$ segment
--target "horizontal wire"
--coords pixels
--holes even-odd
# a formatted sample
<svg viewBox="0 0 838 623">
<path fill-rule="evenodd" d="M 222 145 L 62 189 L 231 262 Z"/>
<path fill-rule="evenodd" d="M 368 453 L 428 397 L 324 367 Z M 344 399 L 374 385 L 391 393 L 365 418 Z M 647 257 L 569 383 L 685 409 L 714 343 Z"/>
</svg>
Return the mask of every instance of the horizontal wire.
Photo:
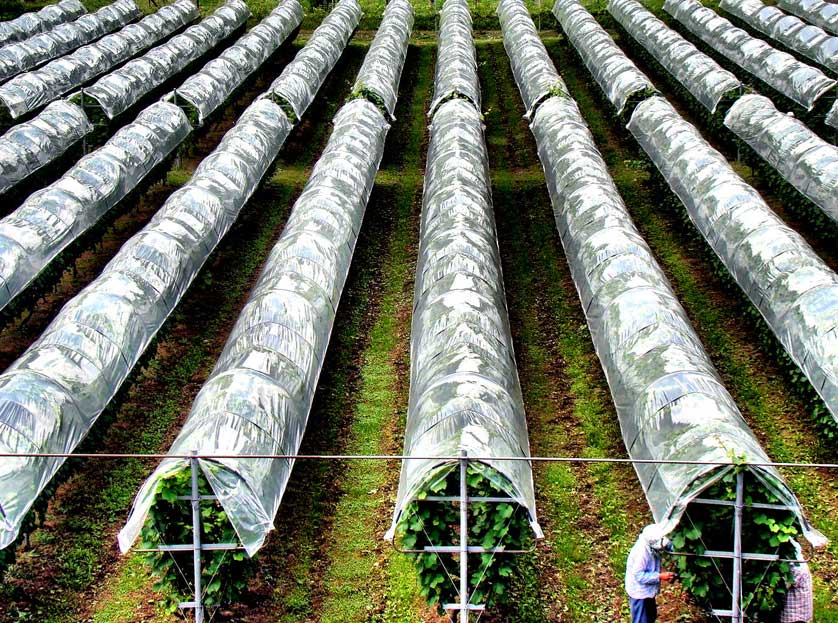
<svg viewBox="0 0 838 623">
<path fill-rule="evenodd" d="M 7 458 L 67 458 L 90 459 L 168 459 L 187 460 L 192 459 L 215 460 L 229 459 L 278 460 L 321 460 L 342 461 L 365 460 L 402 461 L 414 460 L 456 462 L 464 458 L 459 455 L 433 455 L 423 456 L 376 454 L 359 455 L 339 454 L 175 454 L 150 453 L 25 453 L 0 453 L 0 460 Z M 817 469 L 838 469 L 838 463 L 786 462 L 747 462 L 662 459 L 638 459 L 611 457 L 533 456 L 466 456 L 468 461 L 486 462 L 511 461 L 569 463 L 595 463 L 676 465 L 767 467 L 810 468 Z"/>
</svg>

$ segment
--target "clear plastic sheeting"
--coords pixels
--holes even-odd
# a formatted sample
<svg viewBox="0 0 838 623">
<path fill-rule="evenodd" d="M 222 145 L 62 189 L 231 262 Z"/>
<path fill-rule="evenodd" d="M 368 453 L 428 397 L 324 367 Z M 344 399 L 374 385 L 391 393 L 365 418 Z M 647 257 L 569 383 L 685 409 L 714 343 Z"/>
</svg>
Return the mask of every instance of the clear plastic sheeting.
<svg viewBox="0 0 838 623">
<path fill-rule="evenodd" d="M 103 146 L 83 158 L 53 184 L 33 194 L 14 212 L 0 220 L 0 309 L 4 308 L 38 276 L 61 251 L 94 225 L 112 208 L 130 192 L 187 137 L 192 129 L 182 111 L 171 103 L 157 102 L 142 112 L 134 122 L 121 129 Z"/>
<path fill-rule="evenodd" d="M 134 0 L 118 0 L 112 4 L 107 5 L 94 13 L 83 15 L 73 22 L 62 24 L 47 32 L 36 35 L 20 42 L 11 44 L 0 48 L 0 82 L 72 51 L 126 25 L 141 15 Z"/>
<path fill-rule="evenodd" d="M 818 63 L 834 72 L 838 72 L 838 38 L 829 34 L 819 27 L 808 24 L 796 16 L 787 15 L 776 7 L 766 5 L 760 0 L 721 0 L 720 7 L 752 27 L 784 45 L 786 47 Z"/>
<path fill-rule="evenodd" d="M 234 91 L 274 53 L 301 23 L 303 16 L 303 8 L 297 0 L 285 0 L 268 15 L 268 16 L 215 59 L 211 60 L 197 73 L 188 78 L 182 85 L 175 90 L 172 100 L 179 105 L 186 103 L 198 112 L 198 122 L 201 123 L 223 104 Z"/>
<path fill-rule="evenodd" d="M 719 104 L 726 94 L 737 91 L 743 86 L 736 76 L 723 68 L 711 58 L 698 50 L 695 46 L 669 27 L 641 4 L 635 0 L 609 0 L 608 11 L 621 26 L 699 102 L 713 114 L 716 110 Z"/>
<path fill-rule="evenodd" d="M 388 126 L 381 112 L 367 100 L 354 100 L 344 106 L 335 117 L 333 133 L 296 204 L 279 241 L 273 249 L 231 333 L 216 366 L 196 398 L 184 426 L 170 449 L 170 454 L 249 455 L 296 455 L 302 441 L 340 298 L 382 154 Z M 260 548 L 272 526 L 294 464 L 292 459 L 200 459 L 201 469 L 250 556 Z M 162 480 L 190 466 L 187 460 L 165 459 L 138 492 L 130 517 L 118 538 L 124 553 L 138 537 Z"/>
<path fill-rule="evenodd" d="M 531 125 L 546 178 L 558 230 L 598 356 L 606 376 L 618 416 L 624 442 L 630 458 L 638 460 L 695 461 L 719 462 L 731 465 L 641 464 L 634 465 L 655 521 L 670 530 L 676 526 L 688 503 L 733 466 L 732 454 L 749 462 L 770 462 L 721 381 L 687 315 L 645 241 L 637 231 L 575 102 L 568 98 L 550 98 L 538 109 Z M 754 468 L 777 497 L 794 509 L 805 529 L 810 530 L 795 497 L 775 468 Z"/>
<path fill-rule="evenodd" d="M 96 42 L 81 48 L 63 58 L 57 59 L 38 69 L 23 74 L 0 86 L 0 99 L 12 117 L 17 118 L 42 106 L 122 63 L 178 30 L 196 17 L 196 10 L 193 4 L 186 0 L 182 0 L 162 8 L 156 13 L 147 16 L 137 23 L 128 25 L 117 33 L 107 35 Z"/>
<path fill-rule="evenodd" d="M 78 106 L 64 101 L 58 101 L 51 104 L 39 115 L 31 121 L 15 125 L 0 138 L 0 192 L 5 192 L 46 165 L 61 157 L 68 149 L 93 129 L 86 115 Z"/>
<path fill-rule="evenodd" d="M 142 57 L 131 61 L 100 79 L 93 85 L 84 89 L 82 97 L 93 100 L 93 104 L 102 110 L 108 118 L 112 119 L 140 101 L 144 96 L 183 70 L 230 36 L 245 24 L 251 13 L 246 5 L 238 0 L 223 5 L 212 14 L 198 24 L 191 26 L 165 43 L 151 50 Z M 270 41 L 259 41 L 267 47 Z M 192 0 L 178 0 L 190 4 Z M 237 56 L 243 56 L 240 49 Z M 195 18 L 199 14 L 195 8 Z M 230 54 L 229 50 L 222 54 Z"/>
<path fill-rule="evenodd" d="M 0 47 L 29 38 L 42 32 L 47 31 L 61 24 L 74 20 L 87 13 L 86 9 L 80 0 L 62 0 L 58 3 L 49 5 L 36 12 L 25 13 L 14 19 L 8 21 L 0 22 Z"/>
<path fill-rule="evenodd" d="M 567 87 L 557 71 L 540 38 L 527 8 L 521 0 L 501 0 L 496 8 L 502 32 L 504 47 L 509 58 L 514 78 L 521 94 L 526 112 L 525 117 L 529 119 L 539 104 L 548 97 L 558 95 L 567 95 L 568 91 Z"/>
<path fill-rule="evenodd" d="M 808 110 L 812 109 L 819 98 L 835 87 L 836 81 L 829 78 L 819 69 L 799 61 L 791 55 L 774 48 L 764 41 L 750 35 L 696 0 L 666 0 L 663 8 L 687 29 L 711 48 L 764 82 L 776 91 Z"/>
<path fill-rule="evenodd" d="M 810 23 L 820 27 L 829 32 L 838 35 L 838 3 L 821 0 L 778 0 L 778 5 L 785 10 L 790 12 L 800 17 Z"/>
<path fill-rule="evenodd" d="M 791 116 L 778 111 L 769 99 L 758 95 L 745 95 L 736 102 L 725 117 L 724 124 L 776 170 L 789 183 L 826 213 L 832 219 L 838 223 L 838 147 L 823 140 L 808 128 L 805 124 Z"/>
<path fill-rule="evenodd" d="M 279 106 L 263 98 L 250 106 L 212 154 L 202 161 L 188 183 L 173 193 L 145 228 L 125 243 L 97 278 L 65 305 L 41 336 L 0 377 L 0 453 L 71 453 L 99 417 L 194 279 L 204 262 L 232 225 L 277 154 L 292 126 Z M 0 467 L 0 549 L 13 542 L 26 512 L 65 459 L 21 457 L 4 461 Z"/>
<path fill-rule="evenodd" d="M 654 97 L 639 105 L 627 126 L 686 208 L 690 218 L 777 337 L 823 399 L 832 415 L 838 420 L 838 276 L 818 257 L 801 236 L 782 222 L 765 203 L 758 193 L 735 173 L 724 157 L 710 146 L 693 126 L 681 118 L 664 98 Z"/>
<path fill-rule="evenodd" d="M 441 104 L 433 115 L 426 167 L 411 335 L 411 366 L 410 389 L 403 455 L 418 458 L 403 460 L 393 522 L 386 538 L 392 539 L 403 512 L 430 482 L 457 462 L 426 457 L 457 456 L 463 451 L 472 456 L 485 458 L 485 462 L 503 477 L 495 483 L 528 512 L 535 534 L 539 535 L 530 462 L 494 460 L 490 457 L 529 457 L 527 425 L 511 337 L 491 195 L 488 159 L 480 112 L 468 101 L 456 99 Z"/>
<path fill-rule="evenodd" d="M 472 32 L 472 20 L 466 0 L 446 0 L 439 14 L 438 48 L 433 97 L 429 110 L 429 116 L 433 116 L 441 103 L 453 98 L 464 98 L 470 101 L 480 110 L 481 99 L 476 56 Z"/>
<path fill-rule="evenodd" d="M 414 10 L 409 0 L 390 0 L 387 4 L 378 30 L 361 67 L 353 87 L 353 92 L 364 92 L 373 95 L 381 101 L 390 119 L 394 120 L 394 116 L 402 70 L 407 53 L 408 44 L 414 21 Z"/>
<path fill-rule="evenodd" d="M 288 104 L 298 120 L 303 115 L 313 100 L 315 95 L 341 55 L 360 20 L 362 12 L 357 0 L 341 0 L 314 32 L 306 45 L 284 69 L 280 76 L 272 83 L 268 91 L 268 97 L 279 103 Z"/>
<path fill-rule="evenodd" d="M 554 5 L 553 12 L 567 36 L 609 101 L 613 104 L 619 114 L 623 113 L 626 105 L 634 95 L 655 92 L 655 87 L 644 73 L 640 71 L 578 0 L 557 0 Z"/>
</svg>

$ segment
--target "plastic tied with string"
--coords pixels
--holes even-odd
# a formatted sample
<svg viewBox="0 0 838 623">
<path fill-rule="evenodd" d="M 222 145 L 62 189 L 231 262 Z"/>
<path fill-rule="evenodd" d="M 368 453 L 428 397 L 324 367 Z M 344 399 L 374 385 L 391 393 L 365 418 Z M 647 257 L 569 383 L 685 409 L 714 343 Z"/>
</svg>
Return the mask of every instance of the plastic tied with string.
<svg viewBox="0 0 838 623">
<path fill-rule="evenodd" d="M 103 77 L 76 97 L 84 97 L 86 104 L 99 108 L 110 120 L 136 104 L 146 95 L 172 78 L 219 45 L 245 24 L 251 13 L 244 2 L 236 0 L 220 6 L 213 14 L 140 57 L 131 61 Z M 259 41 L 268 50 L 270 41 Z M 231 55 L 229 48 L 221 54 Z"/>
<path fill-rule="evenodd" d="M 307 44 L 269 87 L 267 96 L 282 106 L 297 119 L 301 118 L 310 105 L 320 87 L 340 57 L 355 29 L 359 24 L 362 12 L 357 0 L 341 0 L 312 34 Z"/>
<path fill-rule="evenodd" d="M 196 18 L 197 10 L 189 0 L 178 0 L 141 20 L 61 58 L 57 59 L 38 69 L 22 74 L 0 86 L 0 100 L 12 118 L 16 118 L 40 108 L 58 97 L 105 73 L 168 36 Z"/>
<path fill-rule="evenodd" d="M 0 47 L 29 38 L 35 35 L 49 30 L 59 25 L 77 19 L 88 12 L 80 0 L 60 0 L 59 2 L 44 7 L 38 11 L 25 13 L 11 20 L 0 22 Z"/>
<path fill-rule="evenodd" d="M 374 38 L 353 86 L 353 94 L 380 102 L 390 120 L 395 120 L 394 116 L 400 81 L 414 20 L 414 10 L 409 0 L 390 0 L 387 4 L 378 30 Z"/>
<path fill-rule="evenodd" d="M 118 0 L 113 3 L 105 6 L 91 14 L 85 14 L 72 22 L 59 25 L 53 29 L 33 36 L 25 40 L 0 47 L 0 82 L 12 77 L 70 52 L 124 26 L 138 17 L 141 13 L 134 0 Z"/>
<path fill-rule="evenodd" d="M 693 126 L 683 119 L 665 99 L 656 96 L 639 105 L 627 126 L 686 209 L 691 220 L 771 329 L 791 358 L 800 368 L 825 403 L 832 416 L 838 421 L 838 276 L 817 255 L 800 235 L 780 220 L 754 189 L 738 176 L 724 157 L 710 146 Z"/>
<path fill-rule="evenodd" d="M 720 7 L 725 11 L 735 16 L 753 28 L 767 35 L 787 48 L 808 58 L 829 69 L 834 73 L 838 73 L 838 37 L 831 35 L 818 26 L 808 24 L 796 16 L 788 15 L 776 7 L 766 5 L 760 0 L 721 0 Z"/>
<path fill-rule="evenodd" d="M 526 6 L 521 0 L 502 0 L 498 4 L 497 13 L 501 27 L 504 46 L 510 62 L 514 78 L 522 97 L 526 111 L 525 117 L 529 119 L 542 101 L 552 96 L 567 96 L 569 90 L 557 71 L 537 31 Z"/>
<path fill-rule="evenodd" d="M 758 78 L 779 93 L 808 110 L 812 109 L 820 98 L 835 87 L 836 81 L 828 77 L 819 69 L 797 60 L 794 56 L 773 47 L 763 40 L 753 37 L 696 0 L 666 0 L 663 8 L 689 31 L 718 53 Z"/>
<path fill-rule="evenodd" d="M 296 0 L 285 0 L 262 21 L 199 71 L 191 76 L 170 95 L 172 101 L 183 107 L 190 107 L 197 111 L 197 121 L 200 125 L 229 98 L 231 94 L 271 56 L 288 38 L 295 29 L 300 26 L 303 16 L 303 6 Z"/>
<path fill-rule="evenodd" d="M 197 450 L 199 454 L 293 455 L 298 452 L 305 430 L 336 314 L 382 154 L 389 125 L 375 104 L 362 99 L 348 102 L 335 116 L 333 132 L 307 183 L 294 206 L 285 229 L 270 254 L 210 376 L 197 395 L 185 423 L 169 452 L 178 455 Z M 252 556 L 262 545 L 272 526 L 294 465 L 293 459 L 199 459 L 200 468 L 248 554 Z M 188 459 L 164 459 L 138 492 L 128 521 L 118 536 L 121 549 L 126 553 L 140 533 L 162 480 L 190 467 Z"/>
<path fill-rule="evenodd" d="M 635 0 L 609 0 L 608 11 L 617 22 L 700 103 L 713 114 L 716 110 L 719 104 L 725 96 L 735 94 L 742 88 L 742 84 L 736 76 L 723 68 L 714 60 L 697 49 L 694 45 L 668 26 L 640 3 Z"/>
<path fill-rule="evenodd" d="M 838 223 L 838 147 L 823 140 L 803 123 L 792 116 L 778 111 L 769 99 L 758 95 L 746 95 L 737 100 L 725 117 L 724 124 L 779 173 L 785 180 L 816 205 L 831 219 Z"/>
<path fill-rule="evenodd" d="M 0 193 L 5 192 L 66 153 L 66 151 L 94 129 L 83 110 L 74 104 L 60 100 L 49 105 L 36 117 L 28 122 L 17 124 L 7 131 L 0 139 Z"/>
</svg>

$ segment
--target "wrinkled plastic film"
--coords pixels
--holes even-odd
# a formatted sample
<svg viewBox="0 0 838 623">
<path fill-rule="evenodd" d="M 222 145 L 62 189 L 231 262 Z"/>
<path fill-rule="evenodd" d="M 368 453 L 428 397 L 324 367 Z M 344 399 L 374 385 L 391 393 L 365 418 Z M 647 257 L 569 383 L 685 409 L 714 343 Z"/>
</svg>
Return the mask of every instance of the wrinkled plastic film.
<svg viewBox="0 0 838 623">
<path fill-rule="evenodd" d="M 470 101 L 480 110 L 481 99 L 477 68 L 477 61 L 472 32 L 472 20 L 466 0 L 446 0 L 439 14 L 439 27 L 437 43 L 437 58 L 434 85 L 434 93 L 428 114 L 432 117 L 441 103 L 453 98 L 464 98 Z"/>
<path fill-rule="evenodd" d="M 709 56 L 699 51 L 695 46 L 669 27 L 641 4 L 635 0 L 609 0 L 608 10 L 617 22 L 699 102 L 712 113 L 726 95 L 737 91 L 743 86 L 735 75 L 724 69 Z"/>
<path fill-rule="evenodd" d="M 0 377 L 0 446 L 3 452 L 71 452 L 86 435 L 194 279 L 206 259 L 237 218 L 242 207 L 253 192 L 292 128 L 279 106 L 263 98 L 250 106 L 212 154 L 202 161 L 187 184 L 173 193 L 147 226 L 127 242 L 96 279 L 64 307 L 38 340 Z M 63 459 L 21 458 L 5 462 L 0 473 L 0 508 L 5 525 L 0 535 L 0 548 L 14 541 L 24 515 L 63 462 Z"/>
<path fill-rule="evenodd" d="M 801 236 L 782 222 L 765 203 L 758 193 L 736 174 L 722 155 L 709 146 L 693 126 L 681 118 L 667 101 L 657 96 L 641 104 L 633 115 L 628 127 L 685 207 L 692 221 L 765 320 L 778 339 L 824 401 L 831 414 L 838 420 L 838 276 L 818 257 Z"/>
<path fill-rule="evenodd" d="M 142 112 L 134 122 L 121 129 L 103 146 L 83 158 L 56 182 L 32 195 L 14 212 L 0 220 L 0 309 L 4 308 L 37 277 L 62 250 L 91 228 L 112 208 L 130 192 L 188 136 L 192 128 L 182 111 L 171 103 L 157 102 Z"/>
<path fill-rule="evenodd" d="M 246 5 L 237 0 L 221 6 L 215 13 L 137 59 L 132 60 L 121 67 L 103 77 L 90 87 L 84 89 L 83 97 L 90 99 L 111 119 L 129 109 L 149 93 L 182 71 L 192 63 L 206 54 L 244 25 L 251 14 Z"/>
<path fill-rule="evenodd" d="M 778 5 L 782 8 L 823 29 L 833 34 L 838 35 L 838 5 L 833 2 L 829 2 L 822 0 L 778 0 Z"/>
<path fill-rule="evenodd" d="M 696 0 L 666 0 L 663 8 L 688 30 L 714 50 L 761 80 L 778 92 L 808 110 L 812 109 L 818 99 L 835 87 L 836 81 L 829 78 L 820 70 L 798 60 L 791 55 L 774 48 L 764 41 L 751 36 Z"/>
<path fill-rule="evenodd" d="M 433 116 L 425 177 L 419 253 L 417 262 L 411 337 L 411 378 L 403 455 L 416 457 L 457 456 L 463 451 L 480 458 L 502 476 L 497 484 L 529 513 L 532 525 L 539 536 L 530 462 L 494 460 L 486 457 L 529 456 L 528 432 L 509 325 L 492 202 L 487 153 L 480 114 L 473 104 L 461 98 L 442 103 Z M 394 517 L 387 538 L 392 539 L 403 512 L 427 484 L 456 464 L 456 460 L 417 458 L 403 461 Z"/>
<path fill-rule="evenodd" d="M 526 111 L 526 118 L 530 118 L 539 103 L 550 96 L 567 95 L 568 91 L 567 87 L 557 71 L 543 44 L 525 4 L 520 0 L 502 0 L 498 3 L 497 14 L 501 25 L 504 47 L 509 58 L 513 75 L 522 97 Z"/>
<path fill-rule="evenodd" d="M 792 50 L 812 60 L 834 72 L 838 72 L 838 37 L 829 34 L 819 27 L 808 24 L 796 16 L 787 15 L 776 7 L 766 5 L 760 0 L 722 0 L 719 7 L 740 19 L 748 25 L 765 34 Z"/>
<path fill-rule="evenodd" d="M 68 149 L 94 129 L 84 112 L 77 105 L 63 101 L 58 101 L 49 105 L 40 115 L 28 122 L 15 125 L 0 138 L 0 193 L 8 190 L 34 173 L 62 156 Z"/>
<path fill-rule="evenodd" d="M 175 90 L 173 100 L 180 105 L 185 102 L 198 111 L 198 122 L 202 123 L 228 99 L 230 95 L 272 55 L 301 23 L 303 16 L 303 8 L 297 0 L 285 0 L 260 23 L 243 36 L 233 45 L 216 58 L 207 63 L 201 70 L 189 78 Z"/>
<path fill-rule="evenodd" d="M 276 101 L 288 103 L 297 118 L 301 117 L 311 104 L 315 95 L 340 57 L 355 29 L 359 24 L 362 12 L 357 0 L 341 0 L 314 32 L 306 45 L 285 68 L 281 74 L 271 85 L 267 95 Z"/>
<path fill-rule="evenodd" d="M 186 422 L 169 453 L 231 454 L 296 455 L 302 441 L 337 310 L 368 201 L 383 152 L 388 125 L 376 106 L 365 100 L 353 100 L 336 114 L 333 133 L 292 211 L 290 217 L 230 335 L 216 366 L 195 400 Z M 260 548 L 271 528 L 291 473 L 294 461 L 263 459 L 201 459 L 201 469 L 250 556 Z M 141 488 L 118 542 L 125 553 L 139 535 L 162 479 L 188 467 L 188 461 L 166 458 Z"/>
<path fill-rule="evenodd" d="M 126 25 L 141 15 L 134 0 L 118 0 L 90 14 L 84 14 L 73 22 L 62 24 L 47 32 L 41 33 L 22 41 L 0 48 L 0 82 L 72 51 Z"/>
<path fill-rule="evenodd" d="M 390 0 L 387 4 L 378 30 L 366 55 L 353 87 L 353 92 L 368 91 L 381 100 L 389 118 L 393 121 L 400 80 L 414 19 L 414 10 L 409 0 Z"/>
<path fill-rule="evenodd" d="M 791 116 L 778 111 L 769 99 L 758 95 L 745 95 L 736 102 L 725 117 L 724 124 L 778 172 L 783 178 L 822 210 L 831 219 L 838 222 L 838 147 L 823 140 L 800 121 Z"/>
<path fill-rule="evenodd" d="M 35 35 L 49 30 L 59 25 L 76 19 L 88 12 L 80 0 L 61 0 L 60 2 L 46 6 L 38 11 L 26 13 L 8 21 L 0 22 L 0 47 L 16 42 L 24 40 Z"/>
<path fill-rule="evenodd" d="M 569 39 L 607 98 L 621 114 L 632 95 L 655 92 L 655 87 L 644 73 L 640 71 L 578 0 L 557 0 L 554 5 L 553 12 Z"/>
<path fill-rule="evenodd" d="M 645 241 L 635 227 L 575 102 L 568 98 L 550 98 L 539 108 L 531 126 L 545 173 L 557 227 L 598 356 L 606 376 L 618 416 L 624 443 L 630 457 L 637 460 L 700 461 L 727 463 L 731 467 L 677 464 L 634 464 L 655 521 L 670 530 L 676 526 L 687 505 L 723 473 L 732 468 L 731 452 L 749 462 L 770 462 L 721 381 L 689 319 Z M 794 509 L 808 537 L 820 543 L 822 537 L 810 528 L 795 497 L 775 468 L 757 469 L 776 497 Z"/>
<path fill-rule="evenodd" d="M 0 100 L 14 119 L 42 106 L 129 59 L 179 29 L 194 18 L 196 9 L 192 3 L 184 0 L 162 8 L 158 12 L 145 17 L 137 23 L 128 25 L 118 32 L 106 36 L 40 68 L 23 74 L 0 86 Z"/>
</svg>

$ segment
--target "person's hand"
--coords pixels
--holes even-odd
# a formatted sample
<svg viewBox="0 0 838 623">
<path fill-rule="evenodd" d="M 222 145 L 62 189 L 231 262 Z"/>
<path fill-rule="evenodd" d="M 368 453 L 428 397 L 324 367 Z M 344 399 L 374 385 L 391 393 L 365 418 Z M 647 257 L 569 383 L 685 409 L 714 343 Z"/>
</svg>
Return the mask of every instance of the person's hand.
<svg viewBox="0 0 838 623">
<path fill-rule="evenodd" d="M 663 581 L 667 582 L 673 580 L 675 577 L 675 573 L 671 572 L 661 572 L 660 575 L 660 580 Z"/>
</svg>

